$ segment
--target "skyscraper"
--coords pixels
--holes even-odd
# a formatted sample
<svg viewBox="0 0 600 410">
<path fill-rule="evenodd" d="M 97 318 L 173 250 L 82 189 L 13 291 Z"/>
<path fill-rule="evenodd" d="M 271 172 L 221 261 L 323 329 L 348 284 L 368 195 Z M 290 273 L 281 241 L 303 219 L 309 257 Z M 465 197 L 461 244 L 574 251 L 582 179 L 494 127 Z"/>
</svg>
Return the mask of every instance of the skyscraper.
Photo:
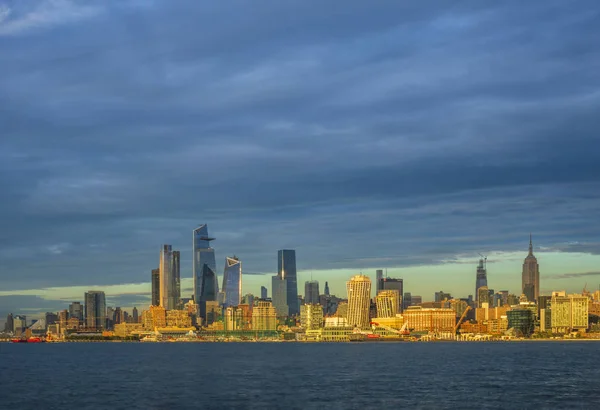
<svg viewBox="0 0 600 410">
<path fill-rule="evenodd" d="M 152 290 L 151 294 L 152 296 L 151 305 L 156 306 L 160 306 L 160 269 L 152 269 L 151 274 L 151 282 Z"/>
<path fill-rule="evenodd" d="M 133 323 L 138 323 L 139 321 L 139 314 L 137 308 L 138 307 L 133 307 L 132 314 Z"/>
<path fill-rule="evenodd" d="M 376 269 L 376 294 L 377 296 L 382 289 L 383 271 L 382 269 L 378 269 L 377 271 Z"/>
<path fill-rule="evenodd" d="M 290 315 L 289 307 L 287 303 L 287 291 L 288 287 L 286 279 L 282 279 L 280 275 L 276 275 L 272 277 L 272 303 L 277 313 L 277 317 L 282 317 Z"/>
<path fill-rule="evenodd" d="M 398 291 L 399 298 L 398 301 L 398 313 L 403 311 L 402 307 L 403 285 L 403 279 L 397 279 L 384 277 L 381 281 L 381 290 L 394 290 Z"/>
<path fill-rule="evenodd" d="M 478 293 L 479 288 L 483 287 L 483 286 L 487 287 L 487 273 L 486 264 L 484 263 L 484 259 L 480 259 L 479 262 L 476 273 L 476 287 L 475 291 L 476 301 L 478 301 L 479 295 L 479 291 Z"/>
<path fill-rule="evenodd" d="M 381 318 L 385 318 L 394 317 L 399 313 L 399 292 L 396 290 L 382 290 L 376 295 L 377 317 Z"/>
<path fill-rule="evenodd" d="M 242 270 L 241 263 L 237 257 L 233 256 L 232 258 L 228 257 L 226 259 L 224 271 L 223 282 L 222 289 L 224 293 L 224 307 L 237 306 L 241 303 L 242 285 Z"/>
<path fill-rule="evenodd" d="M 278 250 L 278 270 L 277 274 L 280 278 L 285 280 L 287 285 L 287 289 L 286 293 L 287 297 L 287 303 L 289 311 L 289 315 L 295 315 L 299 314 L 298 292 L 297 285 L 296 255 L 294 250 Z"/>
<path fill-rule="evenodd" d="M 328 287 L 328 283 L 326 280 L 325 285 L 324 294 L 327 296 L 331 295 L 330 294 L 329 285 Z"/>
<path fill-rule="evenodd" d="M 204 224 L 193 230 L 193 263 L 194 295 L 194 300 L 200 307 L 201 315 L 203 315 L 202 302 L 213 301 L 217 301 L 217 295 L 219 291 L 216 270 L 215 252 L 209 243 L 216 238 L 209 237 L 207 224 Z"/>
<path fill-rule="evenodd" d="M 105 293 L 102 291 L 89 291 L 84 294 L 85 308 L 85 323 L 87 328 L 100 330 L 105 328 L 106 324 L 106 306 Z"/>
<path fill-rule="evenodd" d="M 532 237 L 530 234 L 529 251 L 528 256 L 524 259 L 522 274 L 522 293 L 526 295 L 527 299 L 532 302 L 536 302 L 539 296 L 540 288 L 539 265 L 536 258 L 533 253 Z"/>
<path fill-rule="evenodd" d="M 81 324 L 82 321 L 83 323 L 84 317 L 84 311 L 83 307 L 80 302 L 72 302 L 69 306 L 69 317 L 72 318 L 77 318 Z"/>
<path fill-rule="evenodd" d="M 262 299 L 266 299 L 268 296 L 267 288 L 265 286 L 261 286 L 261 294 L 260 298 Z"/>
<path fill-rule="evenodd" d="M 315 280 L 305 281 L 305 304 L 319 304 L 319 282 Z"/>
<path fill-rule="evenodd" d="M 12 333 L 14 329 L 14 323 L 13 314 L 11 313 L 9 313 L 6 320 L 5 325 L 4 331 L 8 333 Z"/>
<path fill-rule="evenodd" d="M 160 255 L 159 274 L 159 280 L 160 284 L 159 289 L 160 296 L 159 297 L 161 306 L 168 310 L 176 309 L 178 307 L 180 298 L 180 251 L 173 251 L 171 245 L 163 245 Z"/>
<path fill-rule="evenodd" d="M 355 275 L 347 282 L 348 306 L 347 318 L 349 325 L 361 328 L 369 328 L 369 323 L 370 295 L 371 293 L 371 281 L 369 277 L 362 275 Z"/>
</svg>

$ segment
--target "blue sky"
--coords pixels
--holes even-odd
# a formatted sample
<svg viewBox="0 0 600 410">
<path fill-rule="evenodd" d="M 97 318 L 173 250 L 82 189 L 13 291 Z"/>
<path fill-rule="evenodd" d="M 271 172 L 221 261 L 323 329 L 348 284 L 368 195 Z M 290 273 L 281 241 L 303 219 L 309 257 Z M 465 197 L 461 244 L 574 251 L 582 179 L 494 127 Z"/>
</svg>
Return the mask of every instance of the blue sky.
<svg viewBox="0 0 600 410">
<path fill-rule="evenodd" d="M 373 275 L 376 267 L 405 278 L 406 290 L 430 300 L 440 288 L 462 297 L 473 292 L 478 251 L 489 256 L 489 287 L 519 293 L 521 264 L 532 231 L 542 273 L 541 290 L 595 288 L 600 284 L 600 43 L 600 6 L 594 1 L 497 2 L 299 1 L 140 1 L 0 0 L 0 314 L 62 309 L 70 300 L 81 300 L 85 289 L 107 289 L 110 305 L 143 306 L 148 301 L 150 269 L 157 267 L 160 244 L 169 243 L 182 251 L 182 276 L 191 281 L 191 231 L 198 224 L 208 222 L 221 268 L 227 255 L 236 254 L 243 262 L 245 291 L 256 293 L 276 269 L 276 250 L 296 248 L 301 279 L 329 280 L 332 291 L 344 296 L 346 279 L 359 271 Z"/>
</svg>

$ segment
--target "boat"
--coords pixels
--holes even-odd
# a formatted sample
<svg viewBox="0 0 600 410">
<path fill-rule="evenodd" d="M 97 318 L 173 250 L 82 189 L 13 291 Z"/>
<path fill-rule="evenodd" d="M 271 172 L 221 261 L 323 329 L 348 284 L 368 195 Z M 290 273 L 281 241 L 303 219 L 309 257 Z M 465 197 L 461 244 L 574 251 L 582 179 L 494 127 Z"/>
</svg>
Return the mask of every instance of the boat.
<svg viewBox="0 0 600 410">
<path fill-rule="evenodd" d="M 11 339 L 11 342 L 14 343 L 43 343 L 46 341 L 45 340 L 39 337 L 34 337 L 26 338 L 22 337 L 24 338 L 17 338 Z"/>
</svg>

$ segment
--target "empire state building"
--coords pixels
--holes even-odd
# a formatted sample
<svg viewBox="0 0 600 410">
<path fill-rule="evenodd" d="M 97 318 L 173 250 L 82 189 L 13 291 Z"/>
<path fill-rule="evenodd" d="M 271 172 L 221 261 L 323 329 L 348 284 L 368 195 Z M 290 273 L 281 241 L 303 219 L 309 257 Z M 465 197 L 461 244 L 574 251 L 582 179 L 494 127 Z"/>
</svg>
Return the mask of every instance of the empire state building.
<svg viewBox="0 0 600 410">
<path fill-rule="evenodd" d="M 530 234 L 529 252 L 528 256 L 525 258 L 522 273 L 522 293 L 526 296 L 528 301 L 534 302 L 538 300 L 539 296 L 540 283 L 539 272 L 539 265 L 536 258 L 533 253 L 532 238 Z"/>
</svg>

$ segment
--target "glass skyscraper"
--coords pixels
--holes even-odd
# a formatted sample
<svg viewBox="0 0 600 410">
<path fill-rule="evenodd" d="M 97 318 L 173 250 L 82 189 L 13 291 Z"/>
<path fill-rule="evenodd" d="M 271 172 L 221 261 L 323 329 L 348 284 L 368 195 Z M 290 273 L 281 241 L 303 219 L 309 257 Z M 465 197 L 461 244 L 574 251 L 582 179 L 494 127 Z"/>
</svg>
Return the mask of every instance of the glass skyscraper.
<svg viewBox="0 0 600 410">
<path fill-rule="evenodd" d="M 479 291 L 478 293 L 479 288 L 483 287 L 487 287 L 487 270 L 485 265 L 484 264 L 484 259 L 480 259 L 479 262 L 477 269 L 476 276 L 476 289 L 475 291 L 476 301 L 479 301 Z"/>
<path fill-rule="evenodd" d="M 152 269 L 151 274 L 151 304 L 154 306 L 160 306 L 160 269 Z"/>
<path fill-rule="evenodd" d="M 286 300 L 289 311 L 289 315 L 298 315 L 299 313 L 298 291 L 297 286 L 297 281 L 296 258 L 295 250 L 278 250 L 278 269 L 277 276 L 286 281 Z"/>
<path fill-rule="evenodd" d="M 305 281 L 305 297 L 304 304 L 319 304 L 319 282 L 315 280 Z"/>
<path fill-rule="evenodd" d="M 233 258 L 227 257 L 226 259 L 224 271 L 222 290 L 224 293 L 224 307 L 237 306 L 241 303 L 242 285 L 242 274 L 241 263 L 238 258 L 234 256 Z"/>
<path fill-rule="evenodd" d="M 106 308 L 105 293 L 102 291 L 90 291 L 85 293 L 84 299 L 85 305 L 85 325 L 87 328 L 100 330 L 105 328 L 106 324 L 107 311 Z"/>
<path fill-rule="evenodd" d="M 215 251 L 210 245 L 210 241 L 216 239 L 209 237 L 207 224 L 204 224 L 193 230 L 193 262 L 194 298 L 196 302 L 217 301 L 218 287 L 216 268 Z"/>
<path fill-rule="evenodd" d="M 180 301 L 180 251 L 173 251 L 171 245 L 163 245 L 160 255 L 159 274 L 159 301 L 161 306 L 168 310 L 177 309 Z"/>
</svg>

